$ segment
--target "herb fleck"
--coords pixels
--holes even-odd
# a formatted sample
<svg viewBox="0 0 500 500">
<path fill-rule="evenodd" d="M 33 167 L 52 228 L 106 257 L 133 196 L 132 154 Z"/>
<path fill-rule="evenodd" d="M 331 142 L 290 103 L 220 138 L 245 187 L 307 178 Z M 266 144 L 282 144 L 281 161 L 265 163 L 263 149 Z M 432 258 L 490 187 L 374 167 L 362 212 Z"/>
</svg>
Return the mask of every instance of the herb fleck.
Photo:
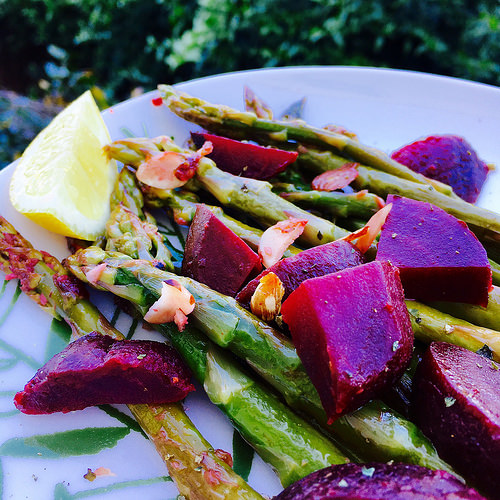
<svg viewBox="0 0 500 500">
<path fill-rule="evenodd" d="M 476 352 L 481 355 L 491 360 L 493 357 L 493 353 L 489 346 L 485 344 L 477 351 Z"/>
<path fill-rule="evenodd" d="M 141 360 L 145 358 L 146 356 L 146 354 L 139 354 L 141 355 L 137 355 L 137 359 L 140 359 Z"/>
</svg>

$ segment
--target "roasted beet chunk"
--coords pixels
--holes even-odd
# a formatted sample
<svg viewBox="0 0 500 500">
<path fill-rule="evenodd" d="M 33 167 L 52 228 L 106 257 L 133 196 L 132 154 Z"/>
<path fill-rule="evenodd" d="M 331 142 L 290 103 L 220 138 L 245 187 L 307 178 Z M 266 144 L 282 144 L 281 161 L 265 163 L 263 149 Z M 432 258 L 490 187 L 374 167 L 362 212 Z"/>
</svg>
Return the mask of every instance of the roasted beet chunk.
<svg viewBox="0 0 500 500">
<path fill-rule="evenodd" d="M 460 499 L 479 500 L 485 500 L 482 496 L 445 471 L 434 471 L 418 465 L 369 463 L 365 464 L 348 463 L 350 464 L 334 465 L 317 471 L 309 475 L 290 486 L 274 498 L 274 500 L 331 500 L 335 499 L 364 500 L 456 500 Z"/>
<path fill-rule="evenodd" d="M 343 241 L 336 241 L 306 250 L 294 256 L 283 259 L 267 269 L 249 283 L 237 294 L 236 298 L 244 307 L 249 307 L 251 298 L 257 287 L 261 278 L 270 272 L 276 274 L 281 281 L 285 289 L 284 301 L 304 280 L 332 273 L 346 268 L 364 264 L 364 258 L 360 251 L 350 243 Z"/>
<path fill-rule="evenodd" d="M 243 142 L 207 133 L 191 133 L 193 141 L 198 148 L 206 141 L 210 141 L 213 145 L 213 151 L 208 155 L 216 164 L 222 170 L 232 174 L 256 179 L 265 180 L 270 178 L 285 170 L 287 166 L 295 161 L 297 157 L 297 152 L 292 152 Z"/>
<path fill-rule="evenodd" d="M 440 136 L 430 136 L 425 139 L 414 142 L 399 149 L 392 154 L 393 159 L 430 178 L 438 180 L 451 186 L 458 196 L 471 203 L 475 202 L 486 179 L 489 170 L 485 162 L 479 159 L 473 148 L 464 138 L 452 135 L 444 135 Z"/>
<path fill-rule="evenodd" d="M 440 455 L 477 488 L 495 499 L 500 499 L 500 366 L 489 359 L 461 347 L 445 343 L 432 343 L 426 352 L 417 370 L 414 386 L 414 411 L 416 422 L 425 434 L 430 438 Z"/>
<path fill-rule="evenodd" d="M 486 252 L 476 237 L 467 227 L 465 223 L 448 214 L 443 210 L 431 204 L 397 196 L 389 195 L 387 201 L 393 205 L 383 227 L 378 245 L 377 260 L 388 261 L 399 268 L 406 297 L 426 301 L 439 300 L 469 303 L 486 306 L 488 301 L 488 291 L 491 284 L 491 271 Z"/>
<path fill-rule="evenodd" d="M 282 315 L 291 332 L 298 354 L 319 394 L 330 422 L 344 414 L 355 409 L 378 394 L 400 377 L 407 365 L 412 351 L 413 335 L 397 269 L 389 264 L 375 261 L 361 266 L 349 268 L 339 272 L 305 281 L 291 294 L 282 306 Z"/>
<path fill-rule="evenodd" d="M 226 295 L 234 296 L 244 283 L 260 271 L 261 263 L 259 256 L 240 238 L 226 226 L 204 205 L 199 205 L 196 210 L 195 216 L 192 221 L 186 241 L 182 270 L 183 274 L 205 284 L 215 290 Z"/>
<path fill-rule="evenodd" d="M 172 348 L 161 342 L 128 340 L 116 340 L 110 337 L 94 333 L 90 333 L 72 343 L 45 364 L 26 385 L 23 391 L 17 393 L 14 400 L 16 407 L 22 412 L 28 414 L 44 414 L 77 410 L 100 404 L 138 404 L 142 403 L 157 404 L 179 401 L 195 388 L 190 381 L 190 374 L 180 358 Z"/>
</svg>

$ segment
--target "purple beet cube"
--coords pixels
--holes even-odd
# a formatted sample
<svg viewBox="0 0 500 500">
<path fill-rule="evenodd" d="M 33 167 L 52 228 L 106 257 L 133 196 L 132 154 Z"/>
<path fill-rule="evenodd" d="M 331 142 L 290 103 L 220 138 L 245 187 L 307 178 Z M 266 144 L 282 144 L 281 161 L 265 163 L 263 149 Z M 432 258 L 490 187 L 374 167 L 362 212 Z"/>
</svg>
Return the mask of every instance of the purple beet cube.
<svg viewBox="0 0 500 500">
<path fill-rule="evenodd" d="M 414 417 L 421 430 L 431 439 L 439 454 L 461 474 L 481 491 L 493 498 L 500 499 L 500 479 L 498 472 L 500 461 L 500 365 L 478 354 L 461 347 L 442 342 L 431 344 L 425 353 L 416 373 L 414 384 Z"/>
<path fill-rule="evenodd" d="M 389 195 L 386 203 L 392 203 L 392 208 L 383 227 L 378 245 L 377 260 L 388 261 L 399 268 L 406 298 L 428 301 L 436 300 L 462 302 L 486 306 L 488 301 L 488 292 L 491 285 L 491 270 L 485 249 L 463 221 L 457 219 L 443 210 L 431 204 L 397 196 Z"/>
<path fill-rule="evenodd" d="M 300 359 L 317 390 L 330 422 L 355 409 L 382 392 L 399 378 L 405 369 L 411 356 L 413 344 L 413 334 L 397 268 L 387 263 L 374 261 L 360 266 L 345 269 L 339 272 L 303 281 L 282 305 L 282 317 L 289 328 Z"/>
<path fill-rule="evenodd" d="M 283 301 L 305 280 L 342 270 L 348 267 L 353 267 L 364 263 L 364 256 L 355 246 L 348 242 L 339 240 L 305 250 L 296 255 L 281 260 L 272 266 L 266 269 L 250 282 L 237 294 L 236 300 L 249 309 L 251 298 L 257 287 L 261 278 L 270 272 L 276 274 L 281 281 L 285 290 Z"/>
<path fill-rule="evenodd" d="M 214 290 L 227 295 L 234 296 L 247 280 L 259 272 L 262 267 L 260 257 L 238 236 L 226 226 L 204 205 L 199 205 L 190 227 L 186 241 L 182 270 L 183 274 L 205 284 Z"/>
</svg>

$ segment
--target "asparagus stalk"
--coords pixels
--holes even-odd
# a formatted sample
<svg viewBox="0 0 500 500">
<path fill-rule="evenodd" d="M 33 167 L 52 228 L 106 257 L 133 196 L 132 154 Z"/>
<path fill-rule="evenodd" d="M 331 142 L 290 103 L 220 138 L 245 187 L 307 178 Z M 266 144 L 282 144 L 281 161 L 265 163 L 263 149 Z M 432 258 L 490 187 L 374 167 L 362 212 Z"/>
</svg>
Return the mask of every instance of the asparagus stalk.
<svg viewBox="0 0 500 500">
<path fill-rule="evenodd" d="M 500 214 L 481 208 L 467 202 L 446 197 L 432 189 L 409 181 L 400 179 L 392 175 L 368 167 L 358 166 L 359 175 L 352 183 L 358 189 L 367 189 L 385 198 L 388 194 L 395 194 L 422 201 L 431 203 L 443 209 L 452 215 L 467 223 L 480 239 L 488 238 L 497 243 L 500 241 Z"/>
<path fill-rule="evenodd" d="M 197 199 L 195 202 L 191 193 L 188 194 L 192 196 L 184 196 L 179 192 L 175 190 L 163 190 L 147 186 L 143 186 L 143 190 L 149 203 L 156 207 L 164 207 L 171 210 L 174 221 L 181 225 L 186 225 L 190 224 L 195 214 L 197 206 L 200 204 Z M 211 205 L 206 205 L 218 219 L 248 244 L 252 249 L 257 250 L 263 231 L 243 223 L 236 219 L 227 215 L 220 207 Z M 296 254 L 301 251 L 294 246 L 290 246 L 285 254 L 287 256 Z"/>
<path fill-rule="evenodd" d="M 466 321 L 462 320 L 441 312 L 429 306 L 413 301 L 406 301 L 409 312 L 413 330 L 416 338 L 426 343 L 434 341 L 441 341 L 458 345 L 473 351 L 477 351 L 486 345 L 490 348 L 496 361 L 500 361 L 500 332 L 486 328 L 477 326 Z"/>
<path fill-rule="evenodd" d="M 346 193 L 335 191 L 330 192 L 324 191 L 303 191 L 295 190 L 292 185 L 274 184 L 274 190 L 280 190 L 280 196 L 288 201 L 308 209 L 313 209 L 321 212 L 325 212 L 333 216 L 346 218 L 350 217 L 368 220 L 373 215 L 384 205 L 384 201 L 376 195 L 372 194 L 367 191 L 361 191 L 357 193 Z"/>
<path fill-rule="evenodd" d="M 223 410 L 246 440 L 252 445 L 261 456 L 276 469 L 283 484 L 287 485 L 313 471 L 333 463 L 346 463 L 345 455 L 325 436 L 292 412 L 289 408 L 279 401 L 272 391 L 249 377 L 223 352 L 193 327 L 189 326 L 181 334 L 166 325 L 158 329 L 167 334 L 175 348 L 179 351 L 198 379 L 204 386 L 209 398 Z M 97 288 L 109 291 L 132 302 L 143 315 L 159 296 L 144 287 L 134 273 L 136 266 L 141 264 L 154 270 L 148 262 L 133 260 L 121 254 L 107 252 L 97 247 L 89 247 L 86 253 L 78 252 L 65 260 L 66 265 L 76 276 L 86 281 L 86 274 L 98 262 L 105 263 L 106 267 L 101 274 L 98 281 L 91 284 Z M 160 283 L 156 277 L 139 274 L 140 278 L 153 284 Z M 184 284 L 182 277 L 165 273 L 163 277 L 169 276 Z M 224 314 L 219 319 L 224 329 Z"/>
<path fill-rule="evenodd" d="M 388 194 L 395 194 L 421 201 L 432 203 L 467 223 L 480 239 L 486 239 L 500 246 L 500 214 L 481 208 L 457 198 L 451 198 L 438 192 L 434 188 L 410 181 L 364 165 L 358 165 L 358 176 L 353 182 L 353 186 L 357 189 L 367 189 L 371 192 L 385 198 Z M 339 168 L 345 163 L 345 159 L 328 151 L 318 151 L 311 149 L 299 148 L 300 153 L 298 161 L 302 161 L 306 167 L 316 173 Z"/>
<path fill-rule="evenodd" d="M 333 456 L 336 464 L 338 460 L 345 461 L 339 451 L 321 436 L 319 441 L 317 433 L 312 433 L 303 427 L 288 410 L 284 412 L 280 402 L 269 402 L 267 394 L 263 393 L 259 385 L 255 383 L 235 367 L 233 363 L 227 360 L 227 356 L 218 352 L 216 348 L 211 348 L 205 362 L 203 375 L 197 370 L 199 382 L 204 383 L 206 391 L 212 401 L 223 409 L 243 435 L 248 437 L 254 448 L 278 470 L 282 481 L 287 482 L 299 479 L 295 461 L 296 453 L 295 444 L 287 443 L 287 451 L 281 448 L 283 438 L 276 441 L 270 438 L 280 437 L 277 431 L 277 419 L 281 419 L 283 415 L 288 416 L 287 422 L 292 424 L 285 432 L 289 439 L 298 439 L 301 444 L 305 444 L 307 450 L 314 450 L 309 460 L 308 456 L 303 468 L 310 472 L 330 463 L 328 457 Z M 138 220 L 138 216 L 123 208 L 122 214 L 123 219 L 129 219 L 132 230 L 130 234 L 132 240 L 135 236 L 134 229 L 138 226 L 133 222 Z M 257 427 L 262 427 L 260 422 L 255 422 L 260 419 L 269 423 L 266 429 L 268 436 L 264 439 L 258 437 Z M 240 406 L 251 407 L 254 401 L 251 419 L 246 412 L 242 412 Z M 209 374 L 205 372 L 208 367 L 212 368 Z M 230 401 L 230 405 L 225 404 L 227 397 Z M 262 405 L 266 406 L 266 411 L 261 410 Z M 134 251 L 127 256 L 134 257 Z M 145 312 L 147 308 L 143 306 L 141 310 Z M 227 387 L 232 387 L 228 395 Z M 237 388 L 237 384 L 241 384 L 241 389 Z M 114 213 L 122 206 L 117 206 Z M 136 236 L 141 237 L 140 230 Z M 269 444 L 276 443 L 274 448 Z M 255 401 L 259 403 L 255 409 Z M 305 440 L 312 439 L 310 443 Z M 299 434 L 304 430 L 304 435 Z M 329 451 L 334 451 L 333 455 Z"/>
<path fill-rule="evenodd" d="M 201 185 L 224 205 L 247 213 L 263 225 L 269 226 L 292 217 L 302 218 L 308 221 L 300 240 L 309 245 L 318 245 L 341 238 L 350 233 L 330 222 L 301 209 L 272 192 L 272 187 L 268 182 L 236 176 L 222 171 L 209 158 L 202 158 L 198 165 L 196 177 Z M 144 151 L 153 151 L 159 152 L 160 148 L 178 151 L 182 149 L 172 143 L 168 143 L 162 138 L 150 140 L 140 138 L 117 141 L 106 147 L 107 154 L 116 159 L 137 168 L 144 159 Z"/>
<path fill-rule="evenodd" d="M 365 460 L 395 460 L 427 466 L 432 468 L 449 470 L 449 466 L 440 460 L 431 444 L 413 424 L 397 415 L 379 402 L 370 403 L 360 410 L 339 419 L 331 426 L 326 425 L 326 416 L 320 402 L 317 392 L 307 376 L 290 340 L 277 332 L 241 307 L 232 298 L 224 296 L 188 278 L 177 276 L 177 280 L 193 294 L 196 300 L 196 306 L 191 316 L 197 327 L 219 346 L 226 347 L 245 360 L 283 395 L 289 404 L 301 411 L 314 417 L 330 433 L 350 450 L 355 449 L 356 456 Z M 75 275 L 85 280 L 87 272 L 97 265 L 107 263 L 98 286 L 126 298 L 143 307 L 150 305 L 160 294 L 162 280 L 174 277 L 168 273 L 156 269 L 145 262 L 135 261 L 95 248 L 89 248 L 81 251 L 67 259 L 66 264 Z"/>
<path fill-rule="evenodd" d="M 489 259 L 489 261 L 492 271 L 492 279 L 493 285 L 498 286 L 500 286 L 500 264 L 499 264 L 491 259 Z"/>
<path fill-rule="evenodd" d="M 438 190 L 442 190 L 448 194 L 452 192 L 451 188 L 414 172 L 407 167 L 393 160 L 387 155 L 381 151 L 363 144 L 346 135 L 334 132 L 330 130 L 313 127 L 301 120 L 287 121 L 272 120 L 260 117 L 250 112 L 243 112 L 221 105 L 215 105 L 181 92 L 168 85 L 159 85 L 158 88 L 167 107 L 178 116 L 202 126 L 212 131 L 238 138 L 262 140 L 267 139 L 283 142 L 293 141 L 318 146 L 323 149 L 334 151 L 354 160 L 408 180 L 426 185 L 433 185 Z"/>
<path fill-rule="evenodd" d="M 181 494 L 192 499 L 263 499 L 243 479 L 233 472 L 230 466 L 220 458 L 212 447 L 203 437 L 185 414 L 181 404 L 170 404 L 166 405 L 132 405 L 128 406 L 138 423 L 158 450 Z M 0 268 L 11 277 L 19 277 L 24 291 L 40 305 L 58 319 L 64 319 L 71 327 L 74 339 L 93 331 L 119 339 L 123 338 L 122 334 L 112 326 L 86 298 L 85 291 L 67 272 L 57 259 L 44 252 L 40 252 L 32 248 L 31 244 L 20 235 L 10 223 L 0 215 Z"/>
<path fill-rule="evenodd" d="M 250 443 L 261 457 L 275 468 L 283 485 L 287 486 L 310 473 L 331 464 L 346 463 L 346 457 L 331 441 L 283 404 L 268 387 L 249 377 L 229 356 L 189 324 L 181 334 L 169 325 L 157 325 L 158 330 L 168 337 L 203 385 L 210 399 L 227 415 L 246 441 Z"/>
<path fill-rule="evenodd" d="M 154 262 L 161 265 L 166 269 L 173 271 L 172 255 L 164 243 L 163 238 L 156 226 L 156 222 L 152 215 L 143 211 L 144 201 L 142 193 L 137 185 L 134 174 L 127 168 L 123 168 L 119 174 L 110 200 L 111 214 L 106 226 L 106 249 L 124 253 L 134 258 L 138 258 Z"/>
<path fill-rule="evenodd" d="M 222 171 L 211 161 L 200 161 L 197 172 L 197 177 L 203 186 L 207 190 L 224 205 L 245 212 L 262 224 L 270 226 L 279 221 L 294 217 L 304 219 L 308 221 L 299 240 L 308 245 L 318 245 L 339 239 L 349 234 L 349 232 L 328 221 L 301 209 L 272 192 L 272 186 L 268 182 L 236 176 Z"/>
<path fill-rule="evenodd" d="M 489 293 L 487 308 L 485 307 L 469 304 L 449 302 L 435 302 L 429 303 L 432 307 L 456 317 L 477 325 L 490 329 L 500 331 L 500 288 L 495 285 Z"/>
</svg>

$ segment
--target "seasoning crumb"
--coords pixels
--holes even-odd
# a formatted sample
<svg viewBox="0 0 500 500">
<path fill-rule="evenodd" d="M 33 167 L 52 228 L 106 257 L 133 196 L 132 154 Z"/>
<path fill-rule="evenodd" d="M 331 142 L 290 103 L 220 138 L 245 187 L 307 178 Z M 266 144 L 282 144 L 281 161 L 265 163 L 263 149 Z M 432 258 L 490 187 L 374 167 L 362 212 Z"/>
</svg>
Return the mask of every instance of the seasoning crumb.
<svg viewBox="0 0 500 500">
<path fill-rule="evenodd" d="M 395 340 L 392 346 L 392 349 L 394 353 L 399 347 L 399 341 Z"/>
<path fill-rule="evenodd" d="M 456 401 L 456 399 L 450 396 L 451 397 L 445 397 L 444 401 L 447 408 L 453 406 Z"/>
<path fill-rule="evenodd" d="M 338 484 L 339 487 L 344 487 L 342 488 L 348 487 L 348 484 L 346 480 L 345 479 L 341 479 Z"/>
<path fill-rule="evenodd" d="M 375 471 L 375 467 L 372 467 L 368 468 L 364 466 L 362 468 L 362 474 L 367 477 L 372 477 Z"/>
<path fill-rule="evenodd" d="M 145 358 L 146 356 L 146 354 L 141 354 L 137 356 L 137 359 L 141 359 L 140 360 Z"/>
<path fill-rule="evenodd" d="M 391 237 L 394 239 L 397 237 L 397 233 L 392 233 Z"/>
<path fill-rule="evenodd" d="M 97 476 L 96 475 L 89 467 L 87 470 L 87 472 L 83 477 L 87 480 L 91 482 L 95 480 Z"/>
</svg>

